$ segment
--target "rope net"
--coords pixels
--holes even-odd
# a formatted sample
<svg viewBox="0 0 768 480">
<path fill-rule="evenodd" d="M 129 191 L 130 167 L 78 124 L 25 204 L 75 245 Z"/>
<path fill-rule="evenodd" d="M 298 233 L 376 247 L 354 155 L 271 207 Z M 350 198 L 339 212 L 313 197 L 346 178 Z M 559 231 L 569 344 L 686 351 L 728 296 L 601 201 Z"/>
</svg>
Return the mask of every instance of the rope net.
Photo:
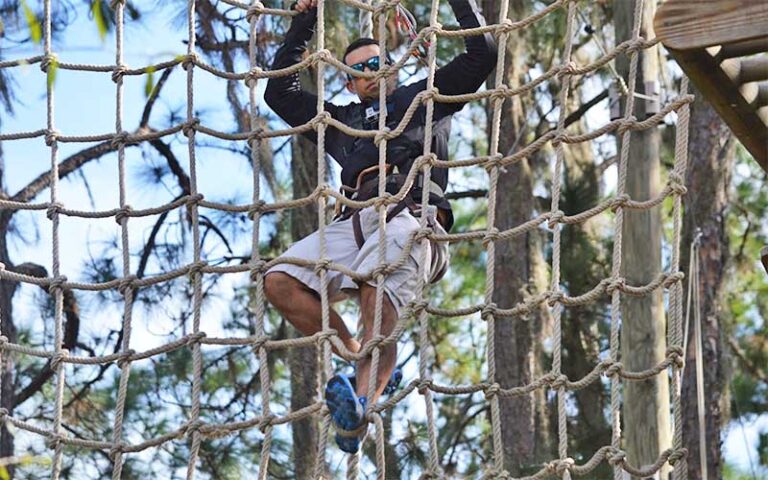
<svg viewBox="0 0 768 480">
<path fill-rule="evenodd" d="M 250 28 L 249 71 L 231 73 L 214 68 L 197 57 L 195 41 L 195 0 L 187 2 L 188 48 L 185 56 L 141 68 L 129 68 L 123 61 L 125 1 L 112 1 L 116 22 L 116 53 L 114 65 L 73 64 L 58 61 L 51 44 L 51 0 L 44 1 L 44 55 L 0 63 L 0 69 L 35 64 L 50 75 L 51 68 L 110 73 L 116 86 L 115 132 L 84 136 L 65 135 L 56 130 L 54 82 L 47 82 L 47 127 L 34 131 L 0 134 L 0 141 L 43 138 L 50 149 L 50 201 L 38 203 L 0 199 L 0 208 L 12 210 L 45 210 L 52 225 L 52 277 L 40 278 L 12 272 L 0 264 L 0 279 L 46 287 L 54 298 L 55 350 L 29 348 L 0 336 L 0 354 L 26 355 L 52 360 L 55 390 L 55 418 L 47 425 L 30 424 L 1 411 L 2 422 L 44 437 L 53 451 L 51 479 L 61 478 L 63 446 L 103 450 L 114 462 L 112 479 L 120 479 L 126 456 L 187 437 L 191 444 L 186 478 L 195 478 L 201 441 L 258 427 L 263 435 L 258 478 L 267 478 L 274 428 L 311 416 L 322 419 L 315 477 L 324 477 L 331 420 L 322 398 L 305 408 L 279 416 L 270 411 L 271 371 L 260 368 L 262 412 L 246 421 L 218 424 L 201 421 L 202 346 L 251 346 L 261 365 L 266 365 L 271 351 L 315 345 L 320 348 L 323 364 L 321 384 L 332 375 L 331 350 L 334 345 L 348 361 L 372 355 L 371 379 L 377 377 L 380 348 L 398 340 L 410 319 L 417 319 L 419 344 L 418 376 L 393 396 L 367 408 L 366 417 L 374 426 L 375 460 L 378 478 L 385 478 L 384 431 L 381 414 L 417 391 L 424 401 L 427 423 L 427 463 L 422 478 L 441 478 L 433 394 L 464 395 L 482 392 L 490 405 L 493 460 L 487 465 L 485 478 L 513 478 L 503 467 L 499 398 L 528 395 L 539 389 L 550 389 L 557 394 L 558 457 L 525 479 L 585 475 L 607 460 L 619 480 L 625 471 L 640 477 L 651 476 L 667 463 L 674 465 L 674 479 L 685 479 L 686 469 L 681 430 L 680 369 L 682 365 L 682 274 L 679 269 L 682 185 L 686 167 L 689 105 L 692 101 L 684 78 L 681 93 L 643 122 L 632 116 L 635 95 L 627 95 L 624 116 L 593 131 L 576 135 L 565 129 L 570 78 L 599 70 L 622 53 L 630 56 L 628 91 L 634 93 L 639 51 L 654 47 L 658 41 L 639 36 L 643 0 L 636 0 L 632 37 L 592 63 L 580 66 L 571 59 L 576 1 L 558 0 L 527 18 L 513 21 L 508 18 L 509 1 L 502 1 L 498 22 L 467 30 L 445 30 L 438 22 L 439 0 L 432 0 L 429 23 L 408 45 L 409 54 L 428 43 L 428 88 L 416 97 L 398 128 L 386 129 L 386 109 L 381 109 L 378 131 L 357 130 L 340 123 L 324 111 L 326 65 L 350 74 L 379 79 L 382 105 L 386 102 L 386 79 L 403 67 L 409 55 L 375 73 L 358 73 L 335 59 L 325 47 L 324 2 L 318 5 L 317 50 L 296 66 L 274 71 L 261 70 L 256 63 L 256 23 L 262 15 L 292 16 L 292 11 L 267 8 L 260 2 L 221 1 L 245 11 Z M 428 225 L 424 216 L 397 263 L 385 264 L 385 235 L 379 236 L 379 267 L 363 275 L 325 259 L 326 202 L 330 199 L 357 208 L 376 206 L 381 230 L 386 230 L 386 207 L 403 200 L 419 171 L 428 179 L 432 168 L 464 168 L 474 166 L 484 167 L 489 179 L 487 229 L 438 236 Z M 381 280 L 402 265 L 416 242 L 455 242 L 480 239 L 487 253 L 485 300 L 480 305 L 450 310 L 429 303 L 425 275 L 419 274 L 418 299 L 406 307 L 392 335 L 381 336 L 383 289 L 377 291 L 373 340 L 359 353 L 348 351 L 329 325 L 328 270 L 337 270 L 358 281 Z M 567 17 L 561 63 L 528 83 L 512 89 L 504 84 L 505 48 L 499 48 L 494 88 L 468 95 L 443 95 L 434 89 L 437 38 L 494 33 L 499 45 L 505 45 L 511 33 L 524 28 L 561 9 Z M 426 104 L 425 148 L 398 194 L 386 194 L 384 174 L 379 176 L 379 196 L 363 202 L 348 199 L 327 184 L 324 139 L 328 126 L 353 136 L 373 138 L 379 148 L 379 169 L 385 172 L 387 142 L 401 134 L 419 105 Z M 181 349 L 191 349 L 193 364 L 190 417 L 170 433 L 138 443 L 125 441 L 123 421 L 133 362 Z M 621 448 L 621 381 L 647 379 L 670 371 L 674 432 L 673 446 L 661 452 L 653 466 L 631 466 Z M 142 210 L 131 209 L 126 188 L 125 146 L 180 133 L 188 137 L 190 193 L 174 202 Z M 278 261 L 313 267 L 320 277 L 323 330 L 310 337 L 275 341 L 265 330 L 264 272 Z M 58 202 L 59 143 L 108 141 L 118 148 L 119 208 L 102 211 L 76 211 Z M 503 389 L 496 380 L 493 334 L 498 322 L 528 314 L 546 304 L 555 318 L 552 370 L 526 385 Z M 458 386 L 443 385 L 433 381 L 429 356 L 428 316 L 463 317 L 479 312 L 487 324 L 487 379 L 481 383 Z M 121 229 L 122 277 L 101 283 L 73 283 L 60 273 L 59 223 L 62 216 L 96 219 L 115 218 Z M 74 356 L 63 348 L 63 292 L 67 290 L 118 290 L 124 299 L 124 335 L 119 353 L 103 356 Z M 67 434 L 62 424 L 66 364 L 101 365 L 116 363 L 120 370 L 113 434 L 110 440 L 77 438 Z M 495 243 L 547 226 L 552 232 L 551 284 L 548 291 L 533 296 L 512 308 L 502 309 L 493 303 Z M 621 137 L 616 195 L 576 215 L 565 215 L 559 206 L 566 145 L 588 142 L 613 132 Z M 190 211 L 194 246 L 193 261 L 185 267 L 140 279 L 133 273 L 129 251 L 129 220 L 184 208 Z M 123 78 L 164 70 L 180 64 L 187 72 L 186 121 L 161 131 L 126 132 L 122 126 Z M 647 285 L 628 285 L 621 276 L 622 228 L 626 209 L 648 209 L 660 205 L 668 196 L 673 198 L 673 233 L 669 269 Z M 611 276 L 580 296 L 570 296 L 562 290 L 560 280 L 561 226 L 582 223 L 609 210 L 614 212 L 615 237 Z M 136 290 L 188 275 L 193 289 L 192 332 L 159 348 L 139 352 L 132 346 L 131 329 Z M 271 138 L 289 136 L 313 130 L 318 134 L 318 185 L 308 197 L 268 204 L 260 192 L 261 144 Z M 552 177 L 550 210 L 506 231 L 495 228 L 498 172 L 550 144 L 557 151 Z M 628 371 L 619 360 L 620 302 L 622 295 L 643 296 L 659 289 L 669 290 L 667 352 L 664 361 L 644 371 Z M 252 202 L 241 206 L 208 201 L 197 189 L 196 136 L 201 134 L 225 140 L 246 140 L 250 145 L 253 175 Z M 434 102 L 466 102 L 486 99 L 492 104 L 490 148 L 488 156 L 452 161 L 439 159 L 430 151 Z M 610 355 L 583 378 L 573 380 L 562 374 L 561 317 L 564 308 L 592 303 L 605 296 L 611 297 Z M 250 337 L 216 338 L 207 336 L 200 326 L 203 276 L 248 272 L 258 299 L 255 303 L 256 334 Z M 672 111 L 678 118 L 674 168 L 662 193 L 646 201 L 633 200 L 625 192 L 631 133 L 655 127 Z M 604 374 L 610 378 L 612 441 L 581 465 L 569 457 L 566 411 L 566 394 L 600 380 Z M 288 75 L 313 66 L 317 69 L 318 114 L 306 125 L 278 130 L 259 128 L 257 84 L 260 80 Z M 268 261 L 261 259 L 258 246 L 260 218 L 266 212 L 317 204 L 322 251 L 316 264 L 291 257 Z M 503 100 L 529 92 L 548 80 L 560 82 L 558 126 L 506 156 L 498 150 Z M 243 133 L 227 133 L 203 126 L 195 116 L 194 77 L 197 72 L 245 82 L 249 90 L 251 130 Z M 252 221 L 252 252 L 249 262 L 235 266 L 211 266 L 201 259 L 199 213 L 200 207 L 248 214 Z M 370 32 L 377 16 L 381 51 L 385 52 L 386 17 L 399 0 L 377 1 L 339 0 L 361 11 L 361 23 Z M 358 478 L 360 454 L 348 456 L 347 477 Z M 427 264 L 425 247 L 421 267 Z M 427 188 L 422 203 L 429 201 Z"/>
</svg>

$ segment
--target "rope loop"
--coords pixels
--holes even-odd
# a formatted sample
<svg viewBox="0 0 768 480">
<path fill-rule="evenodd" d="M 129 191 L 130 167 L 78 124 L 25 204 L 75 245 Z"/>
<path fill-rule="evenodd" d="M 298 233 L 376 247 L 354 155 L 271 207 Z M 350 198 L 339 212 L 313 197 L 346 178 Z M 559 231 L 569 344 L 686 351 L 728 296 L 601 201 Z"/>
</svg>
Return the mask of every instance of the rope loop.
<svg viewBox="0 0 768 480">
<path fill-rule="evenodd" d="M 669 346 L 666 350 L 666 357 L 670 359 L 670 360 L 676 368 L 681 369 L 684 367 L 685 360 L 684 362 L 685 357 L 684 352 L 682 346 L 675 345 Z"/>
<path fill-rule="evenodd" d="M 688 448 L 681 448 L 676 450 L 671 451 L 668 458 L 668 462 L 673 466 L 679 461 L 685 459 L 688 455 Z"/>
<path fill-rule="evenodd" d="M 4 347 L 6 345 L 10 342 L 9 341 L 8 337 L 4 335 L 0 335 L 0 349 L 1 351 Z"/>
<path fill-rule="evenodd" d="M 196 130 L 197 126 L 200 125 L 200 118 L 192 118 L 192 119 L 184 123 L 182 128 L 182 132 L 185 136 L 189 138 L 193 135 Z"/>
<path fill-rule="evenodd" d="M 401 3 L 401 0 L 388 0 L 383 2 L 376 7 L 373 12 L 374 17 L 393 9 L 399 4 Z"/>
<path fill-rule="evenodd" d="M 415 315 L 416 315 L 423 311 L 427 309 L 429 305 L 429 302 L 425 300 L 421 301 L 415 301 L 411 302 L 411 307 L 414 314 Z"/>
<path fill-rule="evenodd" d="M 425 227 L 416 230 L 414 236 L 414 241 L 421 241 L 425 239 L 427 239 L 434 233 L 431 227 Z"/>
<path fill-rule="evenodd" d="M 561 476 L 567 471 L 569 472 L 574 467 L 575 463 L 574 459 L 570 457 L 562 460 L 556 460 L 555 463 L 556 463 L 555 470 L 558 475 Z"/>
<path fill-rule="evenodd" d="M 184 434 L 188 437 L 186 438 L 191 438 L 195 433 L 199 434 L 201 429 L 206 425 L 202 420 L 198 419 L 194 421 L 189 423 L 188 423 L 185 429 Z"/>
<path fill-rule="evenodd" d="M 48 73 L 48 70 L 51 65 L 58 65 L 58 59 L 55 53 L 49 53 L 42 58 L 40 64 L 40 68 L 44 73 Z"/>
<path fill-rule="evenodd" d="M 427 379 L 429 380 L 419 380 L 417 387 L 418 392 L 422 395 L 426 395 L 427 391 L 431 389 L 433 385 L 433 383 L 431 379 Z"/>
<path fill-rule="evenodd" d="M 262 213 L 265 206 L 266 206 L 266 201 L 260 199 L 250 206 L 247 213 L 248 218 L 252 221 L 255 221 L 258 215 Z"/>
<path fill-rule="evenodd" d="M 259 422 L 258 427 L 261 432 L 265 433 L 268 428 L 272 427 L 273 423 L 277 418 L 275 415 L 270 413 L 270 414 L 263 417 Z"/>
<path fill-rule="evenodd" d="M 322 49 L 315 52 L 314 56 L 314 60 L 313 64 L 316 64 L 320 62 L 329 63 L 333 60 L 333 56 L 329 49 Z"/>
<path fill-rule="evenodd" d="M 64 285 L 67 281 L 67 277 L 63 275 L 59 275 L 58 277 L 51 279 L 48 289 L 49 293 L 55 294 L 57 290 L 61 292 L 64 288 Z"/>
<path fill-rule="evenodd" d="M 118 83 L 122 82 L 123 78 L 126 73 L 128 69 L 126 65 L 120 64 L 121 65 L 116 65 L 112 72 L 111 78 L 114 83 Z"/>
<path fill-rule="evenodd" d="M 662 282 L 662 286 L 667 289 L 668 289 L 675 284 L 683 280 L 685 276 L 684 272 L 678 271 L 670 274 L 666 274 Z"/>
<path fill-rule="evenodd" d="M 110 146 L 115 149 L 125 146 L 128 141 L 129 137 L 129 133 L 126 131 L 121 131 L 121 132 L 114 134 L 110 142 Z"/>
<path fill-rule="evenodd" d="M 613 277 L 615 278 L 605 279 L 608 281 L 606 287 L 606 293 L 611 295 L 617 290 L 621 292 L 625 290 L 626 285 L 626 281 L 624 277 Z"/>
<path fill-rule="evenodd" d="M 189 265 L 188 269 L 187 274 L 194 279 L 195 276 L 202 274 L 204 269 L 208 266 L 207 262 L 201 260 L 193 263 Z"/>
<path fill-rule="evenodd" d="M 331 261 L 331 260 L 327 258 L 323 258 L 323 259 L 318 260 L 314 268 L 314 273 L 318 275 L 323 271 L 327 271 L 330 267 L 332 262 Z"/>
<path fill-rule="evenodd" d="M 184 58 L 181 63 L 183 70 L 187 71 L 200 61 L 199 60 L 198 55 L 194 52 L 184 55 Z"/>
<path fill-rule="evenodd" d="M 251 130 L 248 137 L 247 141 L 250 148 L 253 149 L 257 148 L 259 144 L 263 139 L 266 131 L 263 127 L 258 127 Z"/>
<path fill-rule="evenodd" d="M 55 202 L 50 204 L 46 210 L 46 215 L 49 220 L 53 220 L 56 215 L 60 214 L 64 206 L 64 205 L 59 202 Z"/>
<path fill-rule="evenodd" d="M 53 450 L 57 449 L 60 445 L 66 438 L 63 434 L 52 433 L 49 437 L 46 438 L 45 443 L 46 447 Z"/>
<path fill-rule="evenodd" d="M 108 453 L 109 458 L 114 462 L 115 462 L 118 456 L 123 454 L 125 450 L 125 446 L 126 445 L 121 442 L 111 447 Z"/>
<path fill-rule="evenodd" d="M 551 212 L 547 224 L 549 229 L 554 229 L 560 223 L 565 216 L 565 213 L 561 210 L 556 210 L 558 211 Z"/>
<path fill-rule="evenodd" d="M 251 281 L 256 281 L 256 279 L 260 277 L 265 273 L 267 264 L 265 260 L 260 259 L 250 264 L 250 277 Z"/>
<path fill-rule="evenodd" d="M 207 333 L 201 331 L 189 335 L 186 340 L 185 345 L 189 347 L 191 347 L 195 345 L 195 344 L 199 344 L 201 340 L 207 337 Z"/>
<path fill-rule="evenodd" d="M 615 197 L 611 202 L 611 206 L 610 207 L 611 211 L 615 213 L 619 208 L 624 208 L 632 198 L 628 194 L 624 193 Z"/>
<path fill-rule="evenodd" d="M 500 236 L 500 232 L 498 228 L 493 227 L 488 229 L 488 230 L 483 237 L 482 243 L 486 248 L 490 242 L 495 242 L 499 240 Z"/>
<path fill-rule="evenodd" d="M 560 79 L 565 76 L 569 76 L 575 74 L 578 68 L 575 62 L 571 61 L 561 66 L 558 70 L 556 76 Z"/>
<path fill-rule="evenodd" d="M 68 356 L 69 352 L 69 349 L 62 349 L 55 353 L 51 358 L 51 364 L 50 366 L 52 370 L 58 370 L 58 369 Z"/>
<path fill-rule="evenodd" d="M 258 20 L 258 16 L 264 12 L 265 7 L 261 1 L 256 1 L 251 5 L 249 6 L 246 12 L 246 20 L 250 23 Z"/>
<path fill-rule="evenodd" d="M 500 383 L 495 382 L 490 384 L 484 389 L 484 393 L 485 399 L 490 401 L 493 397 L 498 396 L 501 390 Z"/>
<path fill-rule="evenodd" d="M 563 291 L 558 290 L 556 291 L 550 291 L 546 296 L 546 301 L 550 307 L 554 307 L 558 303 L 562 302 L 564 295 Z"/>
<path fill-rule="evenodd" d="M 136 353 L 136 351 L 132 349 L 128 349 L 120 354 L 120 358 L 117 360 L 117 364 L 118 368 L 122 370 L 128 365 L 132 362 L 132 358 Z"/>
<path fill-rule="evenodd" d="M 386 274 L 386 270 L 389 265 L 385 262 L 378 265 L 372 269 L 371 274 L 372 278 L 376 280 L 377 282 L 381 282 Z"/>
<path fill-rule="evenodd" d="M 117 224 L 122 226 L 123 220 L 127 220 L 131 215 L 133 211 L 132 207 L 129 205 L 125 205 L 119 209 L 119 211 L 115 215 L 115 220 Z"/>
<path fill-rule="evenodd" d="M 270 337 L 266 336 L 267 335 L 262 335 L 257 338 L 250 343 L 250 346 L 252 351 L 257 353 L 260 349 L 264 348 L 266 344 L 270 341 Z"/>
<path fill-rule="evenodd" d="M 683 178 L 678 174 L 673 172 L 669 174 L 668 183 L 670 190 L 673 194 L 680 195 L 685 195 L 688 191 Z"/>
<path fill-rule="evenodd" d="M 502 34 L 509 34 L 517 28 L 514 23 L 510 18 L 505 18 L 502 22 L 497 25 L 496 32 L 497 36 L 500 36 Z"/>
<path fill-rule="evenodd" d="M 503 167 L 503 155 L 500 153 L 496 153 L 483 162 L 483 166 L 489 174 L 493 169 Z"/>
<path fill-rule="evenodd" d="M 57 140 L 60 134 L 58 131 L 51 129 L 47 130 L 46 129 L 45 138 L 45 142 L 47 146 L 51 147 Z"/>
<path fill-rule="evenodd" d="M 2 422 L 9 414 L 9 410 L 6 408 L 0 408 L 0 422 Z"/>
<path fill-rule="evenodd" d="M 330 328 L 329 329 L 318 332 L 317 337 L 319 342 L 328 341 L 332 339 L 333 338 L 338 336 L 338 334 L 337 330 Z"/>
<path fill-rule="evenodd" d="M 498 101 L 503 101 L 507 99 L 511 94 L 511 90 L 506 84 L 502 84 L 497 86 L 491 94 L 490 99 L 495 102 Z"/>
<path fill-rule="evenodd" d="M 319 113 L 312 119 L 307 124 L 313 128 L 317 128 L 318 125 L 323 124 L 327 125 L 328 121 L 332 119 L 331 113 L 324 111 Z"/>
<path fill-rule="evenodd" d="M 197 193 L 193 195 L 189 195 L 186 200 L 186 203 L 187 207 L 194 207 L 199 205 L 202 200 L 204 200 L 204 195 L 200 193 Z"/>
</svg>

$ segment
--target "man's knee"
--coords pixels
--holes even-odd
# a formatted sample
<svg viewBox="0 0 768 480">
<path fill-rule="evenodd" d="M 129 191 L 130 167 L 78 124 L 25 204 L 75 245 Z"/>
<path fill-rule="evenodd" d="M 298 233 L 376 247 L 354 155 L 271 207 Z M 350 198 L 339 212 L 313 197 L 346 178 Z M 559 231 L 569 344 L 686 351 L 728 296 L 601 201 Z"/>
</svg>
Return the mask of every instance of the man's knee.
<svg viewBox="0 0 768 480">
<path fill-rule="evenodd" d="M 274 305 L 281 303 L 281 300 L 291 299 L 291 293 L 294 289 L 299 288 L 298 281 L 286 273 L 280 272 L 270 272 L 265 276 L 264 283 L 264 293 L 268 300 Z"/>
</svg>

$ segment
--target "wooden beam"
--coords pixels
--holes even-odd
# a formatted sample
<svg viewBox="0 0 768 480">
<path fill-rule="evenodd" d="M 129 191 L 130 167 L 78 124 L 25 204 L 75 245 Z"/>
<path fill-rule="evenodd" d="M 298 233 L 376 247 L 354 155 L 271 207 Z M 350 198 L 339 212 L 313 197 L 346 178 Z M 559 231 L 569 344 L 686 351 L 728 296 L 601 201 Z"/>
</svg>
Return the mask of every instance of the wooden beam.
<svg viewBox="0 0 768 480">
<path fill-rule="evenodd" d="M 657 36 L 666 47 L 678 50 L 686 50 L 733 43 L 753 39 L 768 38 L 768 1 L 758 0 L 675 0 L 662 3 L 654 19 L 654 28 Z"/>
<path fill-rule="evenodd" d="M 725 70 L 718 64 L 716 59 L 711 53 L 704 49 L 690 50 L 686 51 L 669 49 L 670 53 L 681 66 L 694 84 L 713 106 L 735 134 L 764 170 L 768 173 L 768 126 L 761 117 L 760 112 L 756 110 L 751 102 L 744 98 L 737 86 L 733 84 Z"/>
</svg>

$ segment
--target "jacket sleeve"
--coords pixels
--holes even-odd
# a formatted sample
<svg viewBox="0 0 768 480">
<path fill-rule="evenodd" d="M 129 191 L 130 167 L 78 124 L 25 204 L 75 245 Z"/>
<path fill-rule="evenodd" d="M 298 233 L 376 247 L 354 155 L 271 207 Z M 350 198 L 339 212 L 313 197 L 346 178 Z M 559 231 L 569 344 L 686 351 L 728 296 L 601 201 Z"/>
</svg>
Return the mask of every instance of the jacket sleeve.
<svg viewBox="0 0 768 480">
<path fill-rule="evenodd" d="M 299 72 L 287 76 L 272 78 L 268 80 L 265 92 L 265 101 L 275 113 L 291 126 L 295 127 L 308 122 L 317 114 L 317 95 L 305 91 L 301 88 Z M 313 8 L 308 11 L 295 16 L 281 46 L 276 53 L 272 66 L 272 70 L 282 69 L 300 63 L 309 42 L 313 35 L 316 22 L 317 9 Z M 325 102 L 325 110 L 335 116 L 337 107 L 329 102 Z M 316 142 L 316 132 L 309 132 L 307 136 Z"/>
<path fill-rule="evenodd" d="M 497 46 L 490 32 L 480 36 L 465 37 L 465 51 L 459 55 L 446 65 L 435 72 L 435 85 L 441 94 L 454 95 L 472 93 L 478 90 L 495 67 L 497 56 Z M 449 0 L 450 5 L 462 29 L 474 28 L 486 25 L 485 20 L 479 11 L 475 0 Z"/>
</svg>

